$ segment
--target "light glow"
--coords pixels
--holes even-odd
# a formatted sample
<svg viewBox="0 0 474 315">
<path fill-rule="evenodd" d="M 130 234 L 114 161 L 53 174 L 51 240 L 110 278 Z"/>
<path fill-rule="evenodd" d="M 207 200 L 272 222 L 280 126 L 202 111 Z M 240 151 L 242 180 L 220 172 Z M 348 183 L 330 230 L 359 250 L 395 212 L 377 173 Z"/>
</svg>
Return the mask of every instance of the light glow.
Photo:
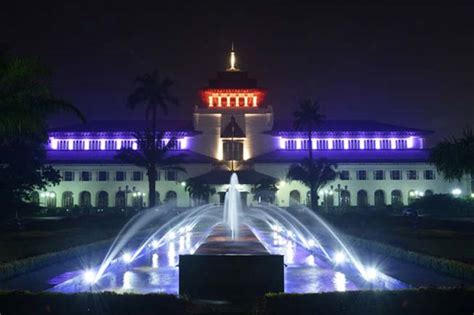
<svg viewBox="0 0 474 315">
<path fill-rule="evenodd" d="M 96 275 L 94 271 L 90 270 L 86 270 L 85 272 L 84 270 L 83 277 L 84 281 L 89 284 L 95 284 L 96 282 Z"/>
<path fill-rule="evenodd" d="M 366 281 L 372 281 L 376 279 L 377 279 L 379 273 L 377 269 L 373 267 L 370 267 L 365 270 L 365 274 L 364 277 Z"/>
<path fill-rule="evenodd" d="M 133 259 L 131 254 L 129 252 L 125 252 L 122 256 L 123 263 L 124 261 L 127 264 L 131 263 Z"/>
<path fill-rule="evenodd" d="M 346 261 L 346 257 L 344 253 L 341 251 L 340 251 L 336 253 L 334 257 L 334 261 L 336 265 L 340 265 L 344 263 Z"/>
<path fill-rule="evenodd" d="M 457 197 L 461 195 L 462 194 L 462 190 L 458 188 L 456 188 L 451 191 L 453 192 L 451 192 L 453 196 Z"/>
</svg>

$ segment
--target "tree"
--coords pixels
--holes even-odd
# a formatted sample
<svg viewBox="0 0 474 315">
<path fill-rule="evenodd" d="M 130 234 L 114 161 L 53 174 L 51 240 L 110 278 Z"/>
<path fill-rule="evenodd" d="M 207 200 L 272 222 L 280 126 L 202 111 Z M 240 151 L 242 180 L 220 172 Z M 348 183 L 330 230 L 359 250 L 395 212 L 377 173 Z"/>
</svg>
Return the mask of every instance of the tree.
<svg viewBox="0 0 474 315">
<path fill-rule="evenodd" d="M 47 132 L 48 126 L 48 119 L 51 115 L 61 112 L 70 112 L 83 121 L 85 120 L 79 110 L 66 101 L 55 97 L 49 84 L 50 72 L 37 59 L 14 56 L 0 50 L 0 187 L 0 197 L 6 210 L 2 214 L 8 215 L 23 207 L 33 191 L 45 188 L 50 185 L 58 184 L 60 180 L 59 173 L 50 166 L 45 166 L 46 158 L 45 146 L 48 140 Z"/>
<path fill-rule="evenodd" d="M 311 205 L 314 210 L 316 210 L 318 205 L 318 196 L 317 194 L 320 188 L 325 186 L 329 182 L 333 181 L 336 177 L 337 172 L 336 171 L 337 165 L 328 161 L 327 159 L 319 159 L 311 161 L 310 159 L 305 159 L 300 163 L 291 165 L 287 174 L 287 179 L 299 181 L 308 187 L 314 188 L 314 194 L 311 195 Z"/>
<path fill-rule="evenodd" d="M 156 182 L 158 174 L 158 170 L 171 170 L 185 172 L 187 170 L 177 165 L 182 163 L 183 154 L 175 155 L 170 155 L 169 151 L 173 148 L 176 140 L 173 138 L 163 145 L 164 134 L 151 132 L 148 128 L 143 132 L 137 132 L 134 136 L 137 142 L 137 149 L 125 148 L 120 150 L 115 157 L 118 160 L 127 163 L 133 164 L 139 167 L 146 169 L 146 173 L 148 180 L 149 192 L 148 190 L 149 206 L 152 207 L 156 205 Z"/>
<path fill-rule="evenodd" d="M 442 173 L 447 180 L 461 180 L 464 175 L 469 175 L 474 174 L 474 134 L 472 128 L 466 128 L 463 132 L 462 138 L 453 138 L 449 140 L 445 140 L 436 145 L 432 150 L 430 158 L 432 163 L 436 166 L 437 170 Z"/>
<path fill-rule="evenodd" d="M 300 103 L 300 108 L 293 113 L 294 121 L 294 125 L 295 129 L 303 131 L 307 133 L 308 145 L 308 156 L 309 162 L 312 166 L 313 159 L 312 144 L 312 133 L 316 130 L 316 126 L 325 118 L 320 112 L 320 107 L 318 103 L 309 99 L 307 99 Z M 316 210 L 317 204 L 317 187 L 314 186 L 314 182 L 310 181 L 309 183 L 311 203 L 312 208 Z"/>
<path fill-rule="evenodd" d="M 176 97 L 172 96 L 169 90 L 173 86 L 174 82 L 168 78 L 161 79 L 157 70 L 154 70 L 151 74 L 147 73 L 136 78 L 136 86 L 135 88 L 128 98 L 127 106 L 134 110 L 140 104 L 145 106 L 146 119 L 151 122 L 151 131 L 156 133 L 156 126 L 157 112 L 159 107 L 163 111 L 164 115 L 168 114 L 170 104 L 177 106 L 179 103 Z"/>
<path fill-rule="evenodd" d="M 265 178 L 254 184 L 256 185 L 252 188 L 253 198 L 253 199 L 257 201 L 261 201 L 265 202 L 272 203 L 275 201 L 275 194 L 278 190 L 278 187 L 276 185 L 276 181 L 273 179 L 269 178 Z"/>
<path fill-rule="evenodd" d="M 210 196 L 216 193 L 216 189 L 208 184 L 194 178 L 189 178 L 186 182 L 185 190 L 189 193 L 190 197 L 199 205 L 209 202 L 209 200 Z"/>
</svg>

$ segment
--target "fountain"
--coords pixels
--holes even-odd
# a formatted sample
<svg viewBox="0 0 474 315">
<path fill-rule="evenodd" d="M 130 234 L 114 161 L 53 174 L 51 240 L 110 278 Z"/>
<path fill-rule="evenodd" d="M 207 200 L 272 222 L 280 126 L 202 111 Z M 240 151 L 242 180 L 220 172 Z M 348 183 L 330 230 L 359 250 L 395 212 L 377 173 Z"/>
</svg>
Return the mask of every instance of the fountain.
<svg viewBox="0 0 474 315">
<path fill-rule="evenodd" d="M 241 208 L 241 204 L 240 193 L 237 188 L 238 183 L 239 185 L 237 174 L 234 173 L 231 175 L 229 188 L 225 196 L 224 209 L 224 221 L 230 229 L 232 234 L 232 239 L 238 239 L 239 223 L 239 213 Z"/>
<path fill-rule="evenodd" d="M 51 291 L 67 292 L 112 290 L 119 292 L 163 292 L 186 295 L 194 298 L 221 299 L 251 298 L 269 292 L 305 292 L 338 291 L 373 288 L 386 289 L 403 288 L 407 285 L 385 275 L 374 265 L 363 264 L 348 243 L 321 218 L 311 210 L 303 206 L 296 209 L 284 209 L 271 204 L 261 204 L 241 209 L 237 174 L 232 174 L 224 206 L 209 204 L 190 209 L 176 216 L 168 215 L 170 207 L 165 206 L 144 210 L 131 219 L 118 234 L 99 266 L 87 269 L 83 272 L 65 280 L 59 275 L 57 284 Z"/>
</svg>

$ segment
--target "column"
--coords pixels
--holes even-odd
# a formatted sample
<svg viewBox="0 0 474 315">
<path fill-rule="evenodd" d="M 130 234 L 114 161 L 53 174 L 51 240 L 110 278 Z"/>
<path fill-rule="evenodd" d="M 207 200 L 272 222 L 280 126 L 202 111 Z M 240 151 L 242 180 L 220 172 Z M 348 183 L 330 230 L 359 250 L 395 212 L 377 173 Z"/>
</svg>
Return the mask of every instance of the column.
<svg viewBox="0 0 474 315">
<path fill-rule="evenodd" d="M 209 107 L 213 107 L 213 102 L 212 104 L 213 100 L 213 97 L 211 96 L 209 96 Z"/>
<path fill-rule="evenodd" d="M 222 105 L 222 97 L 220 96 L 216 97 L 218 98 L 218 107 L 221 107 Z"/>
<path fill-rule="evenodd" d="M 238 107 L 239 107 L 239 96 L 236 96 L 235 99 L 235 106 Z"/>
<path fill-rule="evenodd" d="M 230 96 L 227 96 L 226 100 L 227 98 L 227 102 L 226 106 L 229 107 L 230 107 Z"/>
<path fill-rule="evenodd" d="M 248 98 L 246 95 L 244 98 L 244 106 L 247 107 L 248 107 Z"/>
<path fill-rule="evenodd" d="M 253 96 L 253 107 L 256 107 L 257 105 L 257 97 L 255 96 Z"/>
</svg>

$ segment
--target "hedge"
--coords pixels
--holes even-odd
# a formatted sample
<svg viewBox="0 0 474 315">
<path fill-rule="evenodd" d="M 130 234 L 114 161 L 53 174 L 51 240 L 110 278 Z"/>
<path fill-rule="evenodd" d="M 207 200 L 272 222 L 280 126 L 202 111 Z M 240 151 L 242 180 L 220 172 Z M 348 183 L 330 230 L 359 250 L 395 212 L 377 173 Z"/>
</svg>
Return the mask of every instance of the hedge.
<svg viewBox="0 0 474 315">
<path fill-rule="evenodd" d="M 430 314 L 472 314 L 474 310 L 474 289 L 459 288 L 455 289 L 416 289 L 393 291 L 358 291 L 305 294 L 268 294 L 259 301 L 256 307 L 255 314 L 292 314 L 337 315 L 378 314 L 391 315 Z"/>
<path fill-rule="evenodd" d="M 185 314 L 189 308 L 189 302 L 173 295 L 161 294 L 133 295 L 135 294 L 118 294 L 109 292 L 101 293 L 83 293 L 71 294 L 49 293 L 9 292 L 2 292 L 0 295 L 0 313 L 3 315 L 16 315 L 31 314 L 37 315 L 46 314 L 50 315 L 55 314 L 59 314 L 78 315 L 85 314 L 89 315 L 94 314 L 112 315 L 131 314 Z"/>
<path fill-rule="evenodd" d="M 6 279 L 28 272 L 36 270 L 49 265 L 84 255 L 91 252 L 104 249 L 111 245 L 112 240 L 109 239 L 75 247 L 64 250 L 49 253 L 9 262 L 8 263 L 0 264 L 0 280 Z"/>
<path fill-rule="evenodd" d="M 382 254 L 407 261 L 418 265 L 424 267 L 458 278 L 470 281 L 474 281 L 474 266 L 469 264 L 454 260 L 432 256 L 407 250 L 399 247 L 359 238 L 346 235 L 344 236 L 355 248 L 362 248 Z"/>
</svg>

